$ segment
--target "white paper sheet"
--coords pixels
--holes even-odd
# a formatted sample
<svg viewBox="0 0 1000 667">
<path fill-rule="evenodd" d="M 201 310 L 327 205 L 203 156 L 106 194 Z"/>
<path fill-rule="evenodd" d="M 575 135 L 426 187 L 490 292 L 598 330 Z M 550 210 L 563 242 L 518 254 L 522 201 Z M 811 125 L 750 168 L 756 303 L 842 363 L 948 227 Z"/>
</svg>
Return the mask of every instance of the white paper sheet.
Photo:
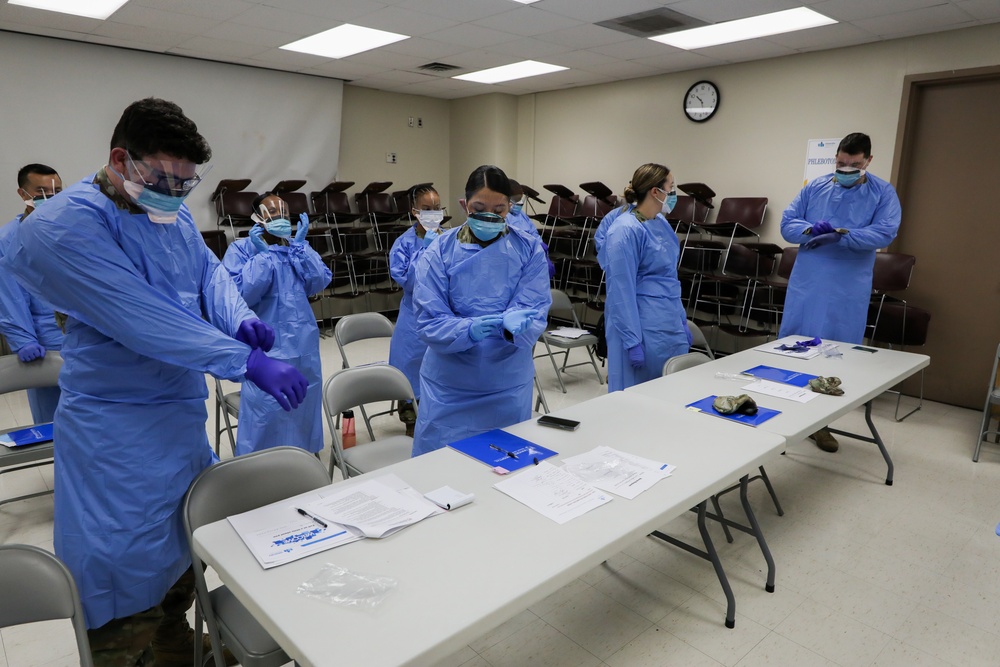
<svg viewBox="0 0 1000 667">
<path fill-rule="evenodd" d="M 757 380 L 740 388 L 747 391 L 764 394 L 770 396 L 786 399 L 801 403 L 805 403 L 815 398 L 818 394 L 807 388 L 803 388 L 767 380 Z"/>
<path fill-rule="evenodd" d="M 380 538 L 442 511 L 438 507 L 418 494 L 414 496 L 391 487 L 377 478 L 327 495 L 321 499 L 308 505 L 305 509 L 323 519 L 349 527 L 367 537 Z"/>
<path fill-rule="evenodd" d="M 499 490 L 557 523 L 562 524 L 612 500 L 611 496 L 604 493 L 572 474 L 543 460 L 540 464 L 528 468 L 511 478 L 493 485 Z"/>
<path fill-rule="evenodd" d="M 445 510 L 453 510 L 471 503 L 475 500 L 475 495 L 471 493 L 463 493 L 456 490 L 449 486 L 445 486 L 430 492 L 423 495 L 439 507 Z"/>
<path fill-rule="evenodd" d="M 546 332 L 547 334 L 570 339 L 576 339 L 589 333 L 587 330 L 578 328 L 564 327 L 560 327 L 556 329 Z"/>
<path fill-rule="evenodd" d="M 633 499 L 669 475 L 676 467 L 617 450 L 606 446 L 600 446 L 586 453 L 564 459 L 563 469 L 579 477 L 596 488 L 613 493 L 627 499 Z"/>
</svg>

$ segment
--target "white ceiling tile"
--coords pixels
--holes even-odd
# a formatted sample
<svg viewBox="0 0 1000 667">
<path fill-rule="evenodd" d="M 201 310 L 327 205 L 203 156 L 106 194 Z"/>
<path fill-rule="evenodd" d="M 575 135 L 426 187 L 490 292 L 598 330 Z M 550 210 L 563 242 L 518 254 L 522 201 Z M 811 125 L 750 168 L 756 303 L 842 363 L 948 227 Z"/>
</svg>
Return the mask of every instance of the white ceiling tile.
<svg viewBox="0 0 1000 667">
<path fill-rule="evenodd" d="M 790 55 L 796 52 L 793 49 L 761 39 L 755 39 L 734 43 L 720 45 L 697 50 L 699 53 L 708 57 L 729 62 L 741 62 Z"/>
<path fill-rule="evenodd" d="M 1000 19 L 1000 3 L 996 0 L 963 0 L 954 3 L 961 9 L 976 19 L 985 20 L 993 20 Z"/>
<path fill-rule="evenodd" d="M 468 22 L 475 21 L 510 10 L 512 3 L 505 0 L 406 0 L 395 5 L 401 8 L 424 13 L 460 22 Z"/>
<path fill-rule="evenodd" d="M 270 47 L 248 43 L 217 39 L 207 36 L 196 36 L 188 39 L 169 51 L 193 55 L 209 54 L 213 56 L 242 57 L 251 57 L 267 51 Z"/>
<path fill-rule="evenodd" d="M 257 3 L 241 0 L 212 0 L 208 3 L 204 0 L 170 0 L 170 11 L 222 21 L 230 19 L 254 7 Z M 163 8 L 165 4 L 163 0 L 130 0 L 130 5 L 138 5 L 148 7 Z"/>
<path fill-rule="evenodd" d="M 211 37 L 226 40 L 250 43 L 266 47 L 279 47 L 300 39 L 300 35 L 283 32 L 269 28 L 263 28 L 231 22 L 224 22 L 212 30 L 210 34 Z"/>
<path fill-rule="evenodd" d="M 853 23 L 858 27 L 870 33 L 881 36 L 895 36 L 928 33 L 938 31 L 947 26 L 954 26 L 971 21 L 969 15 L 953 5 L 945 4 L 901 13 L 893 15 L 855 21 Z"/>
<path fill-rule="evenodd" d="M 466 51 L 467 47 L 419 37 L 415 37 L 388 45 L 383 49 L 398 54 L 417 56 L 427 62 L 444 59 L 455 54 Z"/>
<path fill-rule="evenodd" d="M 253 57 L 252 61 L 264 63 L 267 67 L 274 68 L 287 69 L 296 71 L 301 69 L 313 67 L 324 60 L 326 60 L 313 55 L 276 48 L 272 48 Z"/>
<path fill-rule="evenodd" d="M 396 70 L 392 70 L 368 77 L 362 77 L 354 80 L 361 85 L 365 85 L 369 87 L 380 87 L 372 84 L 379 81 L 385 88 L 418 83 L 426 84 L 435 78 L 427 75 L 414 72 Z"/>
<path fill-rule="evenodd" d="M 605 45 L 589 47 L 590 50 L 624 60 L 632 60 L 647 57 L 654 57 L 663 53 L 665 48 L 673 48 L 666 45 L 644 38 L 633 37 L 628 41 Z"/>
<path fill-rule="evenodd" d="M 586 70 L 617 79 L 628 78 L 635 78 L 663 73 L 662 69 L 643 64 L 636 61 L 625 61 L 619 60 L 605 64 L 587 67 Z"/>
<path fill-rule="evenodd" d="M 587 49 L 598 46 L 636 39 L 634 36 L 621 32 L 600 26 L 587 24 L 540 35 L 536 38 L 579 49 Z"/>
<path fill-rule="evenodd" d="M 91 32 L 103 22 L 99 20 L 15 5 L 10 5 L 5 1 L 0 3 L 0 25 L 8 22 L 26 26 L 36 26 L 72 32 L 87 33 Z"/>
<path fill-rule="evenodd" d="M 877 40 L 876 36 L 861 29 L 850 23 L 838 23 L 830 25 L 766 37 L 767 41 L 800 51 L 810 51 L 854 45 Z"/>
<path fill-rule="evenodd" d="M 540 9 L 583 21 L 589 23 L 594 23 L 660 8 L 664 3 L 651 0 L 544 0 L 538 5 Z"/>
<path fill-rule="evenodd" d="M 915 9 L 942 4 L 943 0 L 825 0 L 810 7 L 816 11 L 835 20 L 853 22 L 858 20 L 880 16 L 887 16 Z"/>
<path fill-rule="evenodd" d="M 544 11 L 533 6 L 523 6 L 517 7 L 513 10 L 475 21 L 476 25 L 483 27 L 496 29 L 522 36 L 532 36 L 572 27 L 584 24 L 579 20 Z"/>
<path fill-rule="evenodd" d="M 718 23 L 800 7 L 803 3 L 792 0 L 740 0 L 736 3 L 732 0 L 688 0 L 670 5 L 670 9 L 709 23 Z"/>
<path fill-rule="evenodd" d="M 351 79 L 377 75 L 388 70 L 383 68 L 351 62 L 347 59 L 342 59 L 338 60 L 330 60 L 326 62 L 320 63 L 313 67 L 305 68 L 298 70 L 305 73 L 310 73 L 346 79 Z"/>
<path fill-rule="evenodd" d="M 383 68 L 388 70 L 397 69 L 407 70 L 410 69 L 415 69 L 426 62 L 424 59 L 416 56 L 406 55 L 386 51 L 382 48 L 378 48 L 353 55 L 344 59 L 355 63 Z"/>
<path fill-rule="evenodd" d="M 691 51 L 678 50 L 670 53 L 666 53 L 654 57 L 637 59 L 635 62 L 657 68 L 664 72 L 672 72 L 711 67 L 721 65 L 722 61 Z"/>
<path fill-rule="evenodd" d="M 191 35 L 153 27 L 120 24 L 111 22 L 105 22 L 90 34 L 129 41 L 135 43 L 144 43 L 159 50 L 165 50 L 170 47 L 176 46 L 190 39 Z"/>
<path fill-rule="evenodd" d="M 312 35 L 342 24 L 339 20 L 280 10 L 272 7 L 258 6 L 235 17 L 231 22 L 267 29 L 273 29 L 283 32 L 301 35 Z"/>
<path fill-rule="evenodd" d="M 0 21 L 0 30 L 32 36 L 49 37 L 74 41 L 83 41 L 92 36 L 88 34 L 36 26 L 25 25 L 4 21 Z"/>
<path fill-rule="evenodd" d="M 427 38 L 465 46 L 469 48 L 484 48 L 517 39 L 513 34 L 492 29 L 483 28 L 472 24 L 465 24 L 423 35 Z"/>
<path fill-rule="evenodd" d="M 492 46 L 485 50 L 515 57 L 519 60 L 534 60 L 545 59 L 555 54 L 565 53 L 573 48 L 533 38 L 521 38 L 515 37 L 510 41 Z"/>
<path fill-rule="evenodd" d="M 215 20 L 148 7 L 126 4 L 103 23 L 132 25 L 165 30 L 192 35 L 199 35 L 204 34 L 220 23 Z"/>
<path fill-rule="evenodd" d="M 587 69 L 594 70 L 595 67 L 614 64 L 621 63 L 626 61 L 592 51 L 581 49 L 552 55 L 548 60 L 550 63 L 572 68 Z"/>
<path fill-rule="evenodd" d="M 457 71 L 453 74 L 460 74 L 465 72 L 509 64 L 518 61 L 518 58 L 490 52 L 483 50 L 470 50 L 452 56 L 448 58 L 448 64 L 454 65 L 459 67 L 464 71 Z"/>
<path fill-rule="evenodd" d="M 374 0 L 259 0 L 253 4 L 268 4 L 276 7 L 280 6 L 280 10 L 326 18 L 341 22 L 351 22 L 360 17 L 387 7 L 390 3 Z"/>
<path fill-rule="evenodd" d="M 459 25 L 456 21 L 427 14 L 407 10 L 396 7 L 390 7 L 359 17 L 355 20 L 357 24 L 366 27 L 409 35 L 410 36 L 423 35 Z"/>
<path fill-rule="evenodd" d="M 76 39 L 81 39 L 86 43 L 95 44 L 120 48 L 145 51 L 159 53 L 167 53 L 164 47 L 154 45 L 148 42 L 135 42 L 122 39 L 118 37 L 108 37 L 101 35 L 91 34 L 85 35 L 78 35 Z"/>
</svg>

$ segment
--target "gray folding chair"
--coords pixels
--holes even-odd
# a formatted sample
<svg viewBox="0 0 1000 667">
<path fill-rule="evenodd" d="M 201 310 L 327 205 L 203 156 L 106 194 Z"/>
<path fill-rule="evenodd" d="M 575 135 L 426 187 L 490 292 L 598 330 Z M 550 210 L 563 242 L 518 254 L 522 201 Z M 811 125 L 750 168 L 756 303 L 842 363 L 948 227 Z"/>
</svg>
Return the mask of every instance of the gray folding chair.
<svg viewBox="0 0 1000 667">
<path fill-rule="evenodd" d="M 588 333 L 576 338 L 567 338 L 555 335 L 550 330 L 543 332 L 540 339 L 546 349 L 546 355 L 539 355 L 535 357 L 548 356 L 551 362 L 563 394 L 567 392 L 561 376 L 565 369 L 588 364 L 588 362 L 581 362 L 567 365 L 570 349 L 584 348 L 587 352 L 600 384 L 604 381 L 596 361 L 594 353 L 598 340 L 595 335 Z M 549 311 L 549 318 L 553 317 L 572 323 L 574 328 L 582 328 L 571 301 L 564 291 L 552 289 L 551 294 L 552 302 Z M 553 351 L 553 346 L 564 353 L 564 358 L 561 367 L 557 365 Z"/>
<path fill-rule="evenodd" d="M 26 545 L 0 545 L 0 628 L 49 620 L 70 619 L 75 633 L 81 667 L 93 667 L 92 658 L 83 611 L 75 581 L 66 566 L 54 555 L 37 547 Z"/>
<path fill-rule="evenodd" d="M 704 334 L 698 325 L 688 318 L 687 324 L 692 335 L 692 342 L 690 348 L 693 351 L 697 351 L 702 352 L 712 360 L 716 358 Z"/>
<path fill-rule="evenodd" d="M 345 351 L 346 346 L 354 342 L 370 339 L 381 338 L 391 339 L 394 329 L 393 323 L 382 314 L 374 312 L 368 312 L 344 316 L 336 324 L 334 334 L 342 360 L 342 369 L 351 367 Z M 374 441 L 374 435 L 370 422 L 370 417 L 363 406 L 359 407 L 370 437 Z M 389 410 L 371 415 L 373 417 L 392 413 L 396 410 L 391 406 Z M 339 413 L 336 421 L 339 425 Z"/>
<path fill-rule="evenodd" d="M 207 626 L 216 665 L 224 665 L 223 646 L 228 647 L 243 667 L 277 667 L 291 661 L 289 657 L 224 584 L 209 592 L 204 571 L 205 565 L 194 547 L 193 534 L 199 527 L 288 498 L 329 485 L 331 481 L 323 465 L 313 454 L 295 447 L 276 447 L 227 460 L 206 469 L 193 481 L 183 500 L 184 528 L 190 547 L 196 583 L 195 637 L 201 637 L 203 619 Z M 196 640 L 194 665 L 202 665 L 202 644 Z"/>
<path fill-rule="evenodd" d="M 342 412 L 365 403 L 384 401 L 414 401 L 414 407 L 417 408 L 410 383 L 400 369 L 387 365 L 373 365 L 342 369 L 326 380 L 323 390 L 323 405 L 332 436 L 333 446 L 330 462 L 330 473 L 331 477 L 335 463 L 339 466 L 345 479 L 352 475 L 364 473 L 408 459 L 412 454 L 413 438 L 403 435 L 398 435 L 376 440 L 373 435 L 370 443 L 358 443 L 345 451 L 339 438 L 336 419 Z"/>
<path fill-rule="evenodd" d="M 0 356 L 0 395 L 23 390 L 58 386 L 58 379 L 63 363 L 61 355 L 55 351 L 48 351 L 43 359 L 27 363 L 20 362 L 16 355 Z M 54 455 L 53 441 L 9 449 L 0 445 L 0 475 L 33 467 L 50 464 Z M 51 493 L 53 491 L 43 491 L 0 500 L 0 505 Z M 18 426 L 0 431 L 6 433 L 26 427 Z"/>
<path fill-rule="evenodd" d="M 220 380 L 215 378 L 215 391 L 216 397 L 215 406 L 216 426 L 217 430 L 215 444 L 216 455 L 220 454 L 221 433 L 226 432 L 230 441 L 232 453 L 235 457 L 235 440 L 232 432 L 238 427 L 231 422 L 232 417 L 238 420 L 241 398 L 241 391 L 239 390 L 226 394 Z M 221 426 L 220 419 L 224 419 L 225 425 Z"/>
<path fill-rule="evenodd" d="M 690 353 L 674 356 L 667 360 L 664 365 L 662 375 L 666 375 L 688 369 L 712 361 L 709 356 L 700 352 L 688 352 Z M 749 478 L 748 482 L 759 478 L 763 481 L 774 504 L 778 515 L 783 517 L 783 510 L 770 481 L 763 466 L 759 466 L 759 474 Z M 718 514 L 723 516 L 717 499 L 723 495 L 739 488 L 738 484 L 727 488 L 712 496 L 711 500 Z M 733 541 L 728 526 L 722 522 L 723 529 L 729 542 Z"/>
<path fill-rule="evenodd" d="M 1000 404 L 1000 389 L 997 385 L 998 362 L 1000 362 L 1000 346 L 998 346 L 994 359 L 988 387 L 981 425 L 972 460 L 978 462 L 982 444 L 986 437 L 991 434 L 995 436 L 995 442 L 1000 443 L 1000 430 L 990 430 L 993 407 Z"/>
</svg>

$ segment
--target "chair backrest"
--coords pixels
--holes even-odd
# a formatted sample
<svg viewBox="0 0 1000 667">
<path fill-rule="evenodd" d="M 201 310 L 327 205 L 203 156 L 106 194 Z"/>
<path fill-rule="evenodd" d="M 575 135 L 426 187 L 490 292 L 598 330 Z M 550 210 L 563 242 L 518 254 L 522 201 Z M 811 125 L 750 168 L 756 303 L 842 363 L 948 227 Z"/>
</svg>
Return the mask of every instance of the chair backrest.
<svg viewBox="0 0 1000 667">
<path fill-rule="evenodd" d="M 708 343 L 707 339 L 702 331 L 690 318 L 687 322 L 688 327 L 692 335 L 692 339 L 691 348 L 703 352 L 711 359 L 715 359 L 714 353 Z"/>
<path fill-rule="evenodd" d="M 564 291 L 556 289 L 550 289 L 551 299 L 551 304 L 549 310 L 549 315 L 574 322 L 574 326 L 579 326 L 579 321 L 572 303 L 569 297 Z"/>
<path fill-rule="evenodd" d="M 82 667 L 89 667 L 93 665 L 83 611 L 75 581 L 66 566 L 54 555 L 37 547 L 25 545 L 2 545 L 0 549 L 0 627 L 58 619 L 71 619 L 75 633 Z"/>
<path fill-rule="evenodd" d="M 775 261 L 774 256 L 762 253 L 739 243 L 734 243 L 729 248 L 724 267 L 725 273 L 754 278 L 763 278 L 768 276 L 774 271 Z"/>
<path fill-rule="evenodd" d="M 298 224 L 298 218 L 299 214 L 304 213 L 308 215 L 311 213 L 309 205 L 309 197 L 303 192 L 288 192 L 280 195 L 282 200 L 284 200 L 288 206 L 290 219 L 293 224 Z"/>
<path fill-rule="evenodd" d="M 923 346 L 926 342 L 931 315 L 928 311 L 905 303 L 886 301 L 880 307 L 876 323 L 870 337 L 872 341 L 901 346 Z"/>
<path fill-rule="evenodd" d="M 357 341 L 374 338 L 391 338 L 395 327 L 390 320 L 379 313 L 369 312 L 348 315 L 341 318 L 337 323 L 334 330 L 334 336 L 341 354 L 344 369 L 350 366 L 344 348 L 349 344 Z"/>
<path fill-rule="evenodd" d="M 414 400 L 412 387 L 404 374 L 397 368 L 384 364 L 378 364 L 344 369 L 336 372 L 327 379 L 323 388 L 323 406 L 332 430 L 335 434 L 334 419 L 345 411 L 372 402 L 401 400 L 408 401 Z"/>
<path fill-rule="evenodd" d="M 64 361 L 58 351 L 47 351 L 43 359 L 27 363 L 20 362 L 16 355 L 7 355 L 0 358 L 0 395 L 21 390 L 53 387 L 58 386 L 58 378 Z"/>
<path fill-rule="evenodd" d="M 571 217 L 576 214 L 577 206 L 577 201 L 569 198 L 553 195 L 550 201 L 548 212 L 548 216 L 554 218 L 562 218 Z"/>
<path fill-rule="evenodd" d="M 311 197 L 314 211 L 318 214 L 336 214 L 351 213 L 350 202 L 347 192 L 320 192 L 311 192 Z"/>
<path fill-rule="evenodd" d="M 359 193 L 355 195 L 355 200 L 357 204 L 359 213 L 392 213 L 396 212 L 392 196 L 386 192 L 378 192 L 376 193 Z"/>
<path fill-rule="evenodd" d="M 872 280 L 872 289 L 879 292 L 888 292 L 905 290 L 909 284 L 915 262 L 915 257 L 904 253 L 884 252 L 877 252 L 875 259 Z"/>
<path fill-rule="evenodd" d="M 791 247 L 786 247 L 782 249 L 781 257 L 776 271 L 777 275 L 785 279 L 789 279 L 797 256 L 798 248 L 796 245 Z"/>
<path fill-rule="evenodd" d="M 722 200 L 716 218 L 716 224 L 723 223 L 737 223 L 748 229 L 755 229 L 763 224 L 768 198 L 764 197 L 727 197 Z"/>
<path fill-rule="evenodd" d="M 690 352 L 688 353 L 674 356 L 667 360 L 663 366 L 662 373 L 664 376 L 713 361 L 709 356 L 700 352 Z"/>
<path fill-rule="evenodd" d="M 226 234 L 223 230 L 210 230 L 201 232 L 203 239 L 209 248 L 220 260 L 223 258 L 228 247 L 228 240 Z"/>
<path fill-rule="evenodd" d="M 245 223 L 249 225 L 251 212 L 253 214 L 252 203 L 259 193 L 246 191 L 232 191 L 228 190 L 216 199 L 216 207 L 217 213 L 220 218 L 229 218 L 233 224 Z"/>
</svg>

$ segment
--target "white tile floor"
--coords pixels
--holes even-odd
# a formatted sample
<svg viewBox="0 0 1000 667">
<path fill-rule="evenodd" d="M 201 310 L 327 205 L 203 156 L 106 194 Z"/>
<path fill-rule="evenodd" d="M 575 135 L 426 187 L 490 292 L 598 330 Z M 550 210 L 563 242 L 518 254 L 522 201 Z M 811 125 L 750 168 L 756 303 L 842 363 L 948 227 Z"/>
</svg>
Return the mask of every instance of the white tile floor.
<svg viewBox="0 0 1000 667">
<path fill-rule="evenodd" d="M 725 598 L 709 563 L 647 537 L 549 597 L 521 613 L 440 663 L 449 667 L 593 666 L 626 667 L 661 666 L 841 665 L 845 666 L 1000 665 L 1000 540 L 993 532 L 1000 518 L 1000 446 L 986 445 L 978 465 L 970 461 L 980 413 L 932 402 L 900 424 L 891 419 L 893 400 L 877 400 L 874 419 L 896 464 L 894 486 L 883 485 L 885 466 L 875 446 L 843 438 L 839 453 L 826 455 L 808 442 L 796 443 L 766 466 L 787 514 L 779 518 L 759 482 L 751 486 L 751 497 L 777 563 L 776 593 L 763 591 L 764 563 L 752 537 L 738 532 L 728 545 L 716 525 L 711 528 L 738 601 L 736 629 L 723 627 Z M 74 665 L 75 647 L 68 625 L 56 622 L 2 630 L 1 666 Z M 47 496 L 0 506 L 0 543 L 28 543 L 52 549 L 52 498 Z M 551 366 L 542 358 L 536 366 L 553 410 L 605 393 L 586 366 L 568 372 L 567 394 L 560 393 Z M 0 480 L 0 498 L 52 486 L 51 467 L 4 475 Z M 0 397 L 0 426 L 27 423 L 30 418 L 24 395 Z M 385 358 L 387 346 L 373 342 L 356 344 L 349 352 L 353 364 Z M 676 519 L 665 530 L 696 539 L 694 515 Z M 326 373 L 340 366 L 340 358 L 332 338 L 321 343 Z M 843 428 L 860 430 L 865 424 L 860 410 L 836 423 Z M 402 429 L 395 417 L 378 419 L 377 431 Z M 724 500 L 724 510 L 739 515 L 738 500 L 733 493 Z M 209 434 L 213 437 L 214 404 L 209 400 Z"/>
</svg>

